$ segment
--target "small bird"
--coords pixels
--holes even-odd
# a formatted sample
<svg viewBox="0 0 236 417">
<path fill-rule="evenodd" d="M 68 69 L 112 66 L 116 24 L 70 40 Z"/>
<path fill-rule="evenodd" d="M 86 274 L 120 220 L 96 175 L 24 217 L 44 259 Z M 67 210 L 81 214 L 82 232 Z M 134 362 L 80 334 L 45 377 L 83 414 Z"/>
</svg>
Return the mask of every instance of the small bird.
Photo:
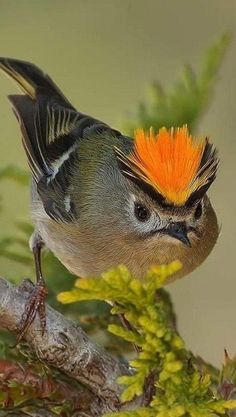
<svg viewBox="0 0 236 417">
<path fill-rule="evenodd" d="M 27 330 L 38 310 L 43 330 L 45 326 L 45 311 L 44 302 L 47 292 L 41 268 L 41 250 L 44 245 L 74 274 L 80 277 L 98 276 L 104 271 L 119 264 L 125 264 L 134 276 L 142 279 L 150 266 L 157 264 L 166 264 L 178 259 L 183 267 L 170 280 L 179 278 L 193 271 L 208 256 L 217 240 L 219 231 L 216 216 L 206 192 L 214 180 L 219 162 L 216 150 L 207 138 L 197 139 L 188 132 L 187 126 L 168 129 L 164 127 L 157 132 L 139 129 L 134 132 L 134 138 L 126 136 L 102 122 L 78 111 L 73 107 L 49 76 L 31 63 L 9 58 L 0 58 L 0 68 L 17 83 L 23 94 L 8 96 L 20 125 L 22 140 L 32 175 L 31 198 L 32 216 L 35 228 L 30 244 L 35 261 L 37 283 L 26 304 L 26 308 L 18 329 L 21 335 Z"/>
</svg>

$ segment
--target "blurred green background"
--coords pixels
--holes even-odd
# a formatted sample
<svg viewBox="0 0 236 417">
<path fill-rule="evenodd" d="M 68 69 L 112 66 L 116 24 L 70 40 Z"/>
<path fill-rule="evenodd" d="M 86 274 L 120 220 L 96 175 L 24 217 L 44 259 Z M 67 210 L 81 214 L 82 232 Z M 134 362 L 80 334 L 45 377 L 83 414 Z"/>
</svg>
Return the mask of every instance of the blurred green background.
<svg viewBox="0 0 236 417">
<path fill-rule="evenodd" d="M 236 29 L 236 0 L 197 0 L 162 1 L 158 0 L 37 0 L 7 0 L 0 3 L 0 54 L 34 62 L 47 71 L 77 108 L 105 121 L 114 127 L 120 128 L 124 119 L 128 119 L 141 99 L 145 97 L 146 88 L 151 81 L 158 80 L 165 86 L 171 85 L 178 77 L 185 63 L 189 63 L 196 68 L 205 49 L 225 31 Z M 236 125 L 235 110 L 236 88 L 236 45 L 234 37 L 222 66 L 212 105 L 199 125 L 199 132 L 210 136 L 219 149 L 221 161 L 218 177 L 210 193 L 222 228 L 218 243 L 214 251 L 204 264 L 189 277 L 168 287 L 172 295 L 179 321 L 179 328 L 188 345 L 195 353 L 216 364 L 223 360 L 223 349 L 227 348 L 230 354 L 234 354 L 236 350 L 235 325 L 235 303 L 236 285 L 234 261 L 236 242 L 236 228 L 235 224 L 236 206 L 235 180 L 236 170 Z M 20 141 L 19 130 L 6 98 L 7 94 L 15 92 L 15 87 L 1 75 L 0 80 L 0 108 L 1 134 L 0 169 L 9 163 L 26 169 L 26 160 Z M 3 211 L 0 217 L 0 239 L 11 232 L 17 234 L 15 222 L 29 220 L 28 195 L 26 187 L 20 187 L 10 180 L 0 183 L 1 204 Z M 15 272 L 10 261 L 0 258 L 0 275 L 21 277 L 26 268 L 14 263 Z"/>
</svg>

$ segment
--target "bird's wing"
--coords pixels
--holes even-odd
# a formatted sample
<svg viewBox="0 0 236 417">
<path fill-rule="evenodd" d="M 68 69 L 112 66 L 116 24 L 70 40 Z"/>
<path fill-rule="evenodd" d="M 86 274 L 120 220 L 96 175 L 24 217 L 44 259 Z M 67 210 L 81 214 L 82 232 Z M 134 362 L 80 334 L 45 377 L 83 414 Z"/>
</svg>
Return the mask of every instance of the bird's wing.
<svg viewBox="0 0 236 417">
<path fill-rule="evenodd" d="M 69 203 L 67 194 L 70 183 L 70 179 L 78 157 L 77 148 L 79 142 L 88 130 L 99 131 L 110 128 L 100 121 L 76 111 L 48 75 L 44 74 L 41 70 L 34 65 L 27 62 L 6 58 L 0 58 L 0 69 L 16 82 L 24 94 L 10 95 L 9 97 L 21 128 L 23 144 L 31 171 L 46 212 L 53 220 L 67 222 L 73 221 L 77 214 Z"/>
</svg>

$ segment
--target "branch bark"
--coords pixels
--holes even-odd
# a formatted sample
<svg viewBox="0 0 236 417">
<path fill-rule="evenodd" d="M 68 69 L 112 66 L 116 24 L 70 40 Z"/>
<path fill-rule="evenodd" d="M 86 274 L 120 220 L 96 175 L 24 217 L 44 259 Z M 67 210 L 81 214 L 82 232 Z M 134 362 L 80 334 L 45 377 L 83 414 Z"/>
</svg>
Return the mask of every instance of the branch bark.
<svg viewBox="0 0 236 417">
<path fill-rule="evenodd" d="M 39 321 L 37 317 L 29 328 L 25 335 L 25 339 L 29 345 L 30 348 L 42 362 L 50 366 L 54 366 L 77 380 L 89 389 L 93 393 L 94 399 L 94 406 L 93 415 L 99 415 L 107 412 L 120 410 L 120 404 L 119 397 L 122 390 L 121 386 L 117 384 L 116 380 L 120 376 L 131 372 L 128 367 L 112 357 L 101 348 L 91 341 L 84 331 L 77 325 L 67 319 L 49 306 L 46 307 L 47 322 L 45 334 L 42 337 Z M 33 284 L 27 281 L 18 288 L 3 278 L 0 278 L 0 327 L 14 333 L 23 313 L 28 293 L 32 290 Z"/>
</svg>

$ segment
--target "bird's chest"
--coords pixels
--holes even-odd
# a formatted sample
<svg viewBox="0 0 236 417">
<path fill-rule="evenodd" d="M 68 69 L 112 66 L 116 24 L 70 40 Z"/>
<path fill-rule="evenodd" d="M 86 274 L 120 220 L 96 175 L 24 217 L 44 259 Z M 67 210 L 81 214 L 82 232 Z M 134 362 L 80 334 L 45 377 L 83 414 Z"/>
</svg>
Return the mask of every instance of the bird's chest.
<svg viewBox="0 0 236 417">
<path fill-rule="evenodd" d="M 70 227 L 65 227 L 68 225 L 60 225 L 50 220 L 45 221 L 37 221 L 37 228 L 46 246 L 61 262 L 70 272 L 78 276 L 84 276 L 84 272 L 81 265 L 80 259 L 82 259 L 79 228 L 77 225 L 73 225 L 73 233 Z"/>
</svg>

